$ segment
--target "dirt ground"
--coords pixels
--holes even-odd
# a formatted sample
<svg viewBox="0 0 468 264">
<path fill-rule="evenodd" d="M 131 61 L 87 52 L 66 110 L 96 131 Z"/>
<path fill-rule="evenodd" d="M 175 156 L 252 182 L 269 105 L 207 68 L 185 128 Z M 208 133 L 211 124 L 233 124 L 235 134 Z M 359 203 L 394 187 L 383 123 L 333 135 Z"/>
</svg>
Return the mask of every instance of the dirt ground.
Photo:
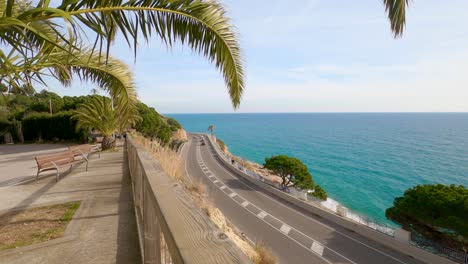
<svg viewBox="0 0 468 264">
<path fill-rule="evenodd" d="M 0 216 L 0 250 L 14 248 L 32 244 L 42 242 L 61 237 L 64 233 L 67 225 L 80 205 L 80 201 L 56 205 L 34 208 L 21 211 L 16 211 Z"/>
</svg>

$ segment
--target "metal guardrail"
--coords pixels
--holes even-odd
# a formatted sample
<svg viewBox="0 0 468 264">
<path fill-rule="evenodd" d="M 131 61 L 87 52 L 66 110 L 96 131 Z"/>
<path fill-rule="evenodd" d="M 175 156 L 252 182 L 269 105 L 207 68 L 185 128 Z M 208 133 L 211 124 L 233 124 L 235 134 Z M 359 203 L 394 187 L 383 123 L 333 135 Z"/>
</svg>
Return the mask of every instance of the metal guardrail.
<svg viewBox="0 0 468 264">
<path fill-rule="evenodd" d="M 424 239 L 411 232 L 410 244 L 426 251 L 449 259 L 459 263 L 468 264 L 468 253 L 458 251 Z M 230 158 L 226 156 L 222 150 L 221 150 L 216 142 L 212 144 L 219 156 L 235 167 L 251 177 L 263 182 L 289 194 L 297 198 L 318 205 L 319 203 L 316 198 L 306 195 L 304 200 L 304 194 L 302 190 L 296 190 L 293 188 L 287 188 L 290 190 L 282 190 L 279 183 L 273 182 L 258 175 L 237 163 L 233 165 Z M 350 221 L 357 222 L 388 236 L 394 238 L 395 232 L 394 228 L 369 218 L 361 218 L 357 221 L 348 217 L 347 217 Z M 201 134 L 209 137 L 211 135 Z M 212 138 L 208 139 L 212 141 Z"/>
<path fill-rule="evenodd" d="M 236 162 L 232 164 L 231 159 L 225 155 L 225 154 L 220 148 L 218 144 L 212 144 L 216 150 L 220 157 L 221 157 L 230 163 L 235 167 L 246 174 L 255 179 L 263 182 L 278 189 L 291 195 L 298 199 L 304 200 L 310 203 L 314 203 L 316 206 L 323 207 L 318 199 L 313 197 L 305 190 L 297 189 L 293 187 L 289 187 L 286 189 L 282 189 L 279 183 L 263 178 L 265 177 L 260 176 L 255 173 L 244 167 L 240 164 Z M 394 228 L 390 226 L 375 220 L 369 218 L 365 218 L 361 217 L 357 219 L 353 219 L 346 215 L 350 212 L 347 212 L 344 216 L 350 220 L 366 226 L 388 236 L 393 237 L 395 232 Z M 208 137 L 212 136 L 204 134 Z M 216 141 L 215 137 L 213 141 Z"/>
<path fill-rule="evenodd" d="M 129 136 L 126 141 L 128 161 L 132 184 L 135 212 L 138 229 L 142 262 L 146 264 L 213 263 L 251 263 L 249 259 L 222 233 L 214 225 L 201 210 L 194 206 L 192 198 L 183 190 L 182 186 L 171 179 L 163 170 L 159 163 L 146 151 L 139 146 Z"/>
</svg>

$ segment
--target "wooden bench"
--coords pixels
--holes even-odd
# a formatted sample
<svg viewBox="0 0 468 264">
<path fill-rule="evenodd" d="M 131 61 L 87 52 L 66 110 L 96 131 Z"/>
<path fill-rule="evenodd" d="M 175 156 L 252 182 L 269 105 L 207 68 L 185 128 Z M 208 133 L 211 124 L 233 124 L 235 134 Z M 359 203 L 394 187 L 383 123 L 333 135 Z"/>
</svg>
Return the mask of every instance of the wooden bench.
<svg viewBox="0 0 468 264">
<path fill-rule="evenodd" d="M 36 156 L 35 158 L 38 168 L 36 178 L 37 181 L 40 172 L 51 170 L 56 170 L 56 181 L 58 181 L 60 175 L 59 172 L 59 168 L 66 167 L 70 166 L 70 170 L 74 164 L 81 163 L 84 161 L 86 162 L 86 172 L 88 168 L 88 157 L 83 154 L 79 154 L 83 159 L 75 159 L 76 156 L 74 152 L 70 150 L 64 151 L 46 155 Z"/>
<path fill-rule="evenodd" d="M 100 152 L 97 151 L 99 150 L 97 146 L 95 146 L 87 144 L 81 144 L 83 145 L 68 146 L 68 149 L 74 153 L 75 157 L 80 156 L 86 156 L 86 158 L 89 158 L 90 154 L 95 153 L 93 152 L 98 152 L 99 158 L 100 156 Z"/>
</svg>

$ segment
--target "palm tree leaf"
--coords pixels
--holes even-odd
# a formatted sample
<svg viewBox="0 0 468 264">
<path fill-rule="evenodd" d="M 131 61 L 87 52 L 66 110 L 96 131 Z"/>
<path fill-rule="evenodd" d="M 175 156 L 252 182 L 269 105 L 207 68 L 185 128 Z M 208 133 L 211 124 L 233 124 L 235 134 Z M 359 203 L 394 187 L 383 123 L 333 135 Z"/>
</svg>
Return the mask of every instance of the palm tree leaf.
<svg viewBox="0 0 468 264">
<path fill-rule="evenodd" d="M 409 0 L 384 0 L 384 3 L 386 11 L 388 15 L 388 19 L 390 20 L 391 28 L 392 32 L 394 33 L 394 37 L 400 37 L 403 33 L 406 21 L 406 7 L 409 3 Z"/>
<path fill-rule="evenodd" d="M 118 32 L 122 33 L 129 46 L 133 46 L 135 54 L 138 43 L 138 35 L 142 36 L 147 42 L 155 32 L 167 46 L 172 46 L 177 42 L 188 45 L 195 51 L 208 58 L 222 73 L 232 102 L 235 109 L 239 106 L 244 88 L 244 81 L 243 66 L 240 49 L 235 31 L 223 8 L 217 1 L 191 0 L 130 0 L 125 2 L 120 0 L 98 1 L 91 0 L 73 1 L 64 0 L 57 9 L 49 7 L 47 1 L 40 1 L 37 7 L 26 11 L 17 15 L 25 25 L 37 21 L 49 21 L 55 18 L 62 18 L 74 28 L 84 26 L 92 30 L 96 35 L 95 47 L 99 40 L 99 55 L 105 47 L 105 54 L 109 54 L 110 46 Z M 39 49 L 42 43 L 47 40 L 40 31 L 27 28 L 22 24 L 20 29 L 25 29 L 36 35 L 37 40 L 29 44 Z M 8 43 L 15 46 L 14 41 L 25 41 L 25 36 L 7 34 Z M 14 28 L 0 22 L 0 27 L 5 32 L 13 32 Z M 45 24 L 55 29 L 57 25 Z M 75 30 L 76 35 L 79 30 Z"/>
</svg>

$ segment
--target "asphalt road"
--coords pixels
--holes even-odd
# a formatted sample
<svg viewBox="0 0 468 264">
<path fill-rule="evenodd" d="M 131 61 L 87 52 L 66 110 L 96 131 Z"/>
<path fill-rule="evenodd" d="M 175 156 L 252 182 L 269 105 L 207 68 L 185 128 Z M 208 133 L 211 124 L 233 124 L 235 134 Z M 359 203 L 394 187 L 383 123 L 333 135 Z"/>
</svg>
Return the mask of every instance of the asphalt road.
<svg viewBox="0 0 468 264">
<path fill-rule="evenodd" d="M 206 139 L 206 145 L 201 145 L 201 135 L 190 135 L 189 141 L 182 150 L 187 176 L 191 181 L 201 182 L 207 186 L 208 195 L 213 202 L 234 225 L 243 232 L 251 240 L 255 242 L 263 242 L 277 257 L 280 263 L 370 263 L 374 264 L 407 263 L 422 263 L 417 260 L 369 240 L 351 231 L 316 216 L 305 213 L 291 207 L 250 185 L 234 173 L 228 171 L 216 160 L 216 153 Z"/>
</svg>

